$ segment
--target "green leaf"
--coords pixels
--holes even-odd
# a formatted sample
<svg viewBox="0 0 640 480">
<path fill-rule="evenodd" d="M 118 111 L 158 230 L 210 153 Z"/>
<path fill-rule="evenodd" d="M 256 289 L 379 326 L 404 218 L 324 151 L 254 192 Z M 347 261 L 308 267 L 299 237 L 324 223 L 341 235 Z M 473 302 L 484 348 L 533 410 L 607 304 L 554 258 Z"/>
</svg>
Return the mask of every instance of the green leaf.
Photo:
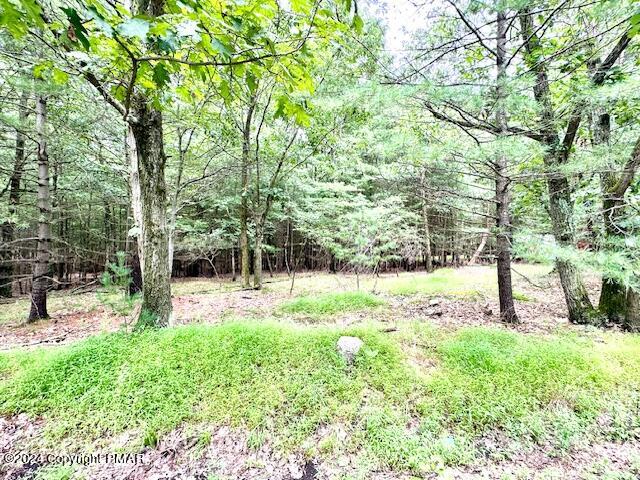
<svg viewBox="0 0 640 480">
<path fill-rule="evenodd" d="M 51 62 L 42 62 L 44 63 L 36 64 L 33 68 L 33 72 L 34 78 L 39 79 L 44 79 L 47 72 L 51 66 Z"/>
<path fill-rule="evenodd" d="M 141 18 L 134 17 L 127 20 L 119 25 L 117 29 L 120 34 L 125 37 L 138 37 L 141 41 L 145 41 L 150 28 L 149 22 Z"/>
<path fill-rule="evenodd" d="M 163 88 L 170 80 L 170 76 L 163 63 L 159 63 L 154 66 L 152 79 L 158 88 Z"/>
<path fill-rule="evenodd" d="M 74 33 L 76 38 L 83 46 L 86 50 L 90 50 L 90 43 L 86 35 L 89 34 L 88 33 L 81 20 L 76 10 L 72 8 L 62 8 L 63 12 L 65 13 L 73 28 Z M 74 38 L 70 37 L 70 40 L 74 41 Z"/>
<path fill-rule="evenodd" d="M 111 38 L 113 34 L 113 29 L 112 27 L 97 10 L 94 6 L 88 8 L 89 17 L 90 16 L 100 31 L 101 30 L 107 37 Z"/>
<path fill-rule="evenodd" d="M 356 14 L 353 19 L 352 27 L 353 27 L 356 32 L 356 33 L 361 34 L 363 30 L 364 24 L 364 22 L 361 17 L 357 14 Z"/>
<path fill-rule="evenodd" d="M 257 88 L 257 81 L 255 76 L 252 72 L 248 71 L 245 77 L 248 86 L 251 93 L 255 93 L 255 92 Z"/>
<path fill-rule="evenodd" d="M 52 73 L 52 78 L 53 82 L 57 85 L 63 85 L 67 83 L 69 78 L 69 75 L 65 72 L 57 68 L 53 68 Z"/>
<path fill-rule="evenodd" d="M 224 99 L 226 103 L 230 98 L 231 95 L 230 88 L 228 81 L 224 80 L 220 83 L 220 94 L 223 99 Z"/>
<path fill-rule="evenodd" d="M 290 4 L 293 11 L 297 13 L 306 13 L 310 11 L 311 6 L 311 2 L 308 0 L 290 0 Z"/>
<path fill-rule="evenodd" d="M 213 36 L 211 43 L 213 49 L 224 57 L 229 58 L 233 53 L 232 48 L 219 39 L 214 37 Z"/>
</svg>

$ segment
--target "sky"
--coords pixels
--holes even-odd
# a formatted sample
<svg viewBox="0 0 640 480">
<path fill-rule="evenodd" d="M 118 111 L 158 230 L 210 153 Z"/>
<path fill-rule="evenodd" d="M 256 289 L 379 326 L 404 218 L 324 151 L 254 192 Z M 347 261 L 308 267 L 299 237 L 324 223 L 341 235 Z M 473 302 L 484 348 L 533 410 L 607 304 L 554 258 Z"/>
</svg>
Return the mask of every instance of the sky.
<svg viewBox="0 0 640 480">
<path fill-rule="evenodd" d="M 425 22 L 425 11 L 430 3 L 428 0 L 365 0 L 363 3 L 364 10 L 367 14 L 382 20 L 386 28 L 385 45 L 386 49 L 396 55 L 401 55 L 406 43 L 410 40 L 411 34 L 418 30 Z"/>
</svg>

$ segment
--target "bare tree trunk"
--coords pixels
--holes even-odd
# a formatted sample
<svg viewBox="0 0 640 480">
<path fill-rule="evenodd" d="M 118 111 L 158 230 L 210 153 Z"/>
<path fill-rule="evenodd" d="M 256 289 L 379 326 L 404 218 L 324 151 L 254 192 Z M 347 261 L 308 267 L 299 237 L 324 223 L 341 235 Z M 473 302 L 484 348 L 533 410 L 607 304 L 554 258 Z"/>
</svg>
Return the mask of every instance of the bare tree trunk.
<svg viewBox="0 0 640 480">
<path fill-rule="evenodd" d="M 164 172 L 166 161 L 163 139 L 162 113 L 149 105 L 148 98 L 138 93 L 133 100 L 133 109 L 136 121 L 131 123 L 137 153 L 138 169 L 140 184 L 140 198 L 142 210 L 142 249 L 144 262 L 142 267 L 143 277 L 143 298 L 141 316 L 138 322 L 139 326 L 163 327 L 172 324 L 172 312 L 170 278 L 168 255 L 167 196 Z"/>
<path fill-rule="evenodd" d="M 498 286 L 501 321 L 508 323 L 518 323 L 518 318 L 515 311 L 513 297 L 511 271 L 511 225 L 509 213 L 509 204 L 510 200 L 508 170 L 507 172 L 508 161 L 503 146 L 499 144 L 499 153 L 495 163 L 496 216 L 497 220 L 497 264 Z M 508 127 L 505 106 L 504 82 L 506 81 L 505 49 L 506 39 L 506 20 L 504 12 L 500 11 L 497 15 L 497 41 L 496 58 L 497 74 L 496 95 L 497 99 L 496 116 L 496 122 L 499 129 L 498 142 L 502 141 L 506 136 Z"/>
<path fill-rule="evenodd" d="M 269 252 L 266 252 L 265 256 L 266 256 L 267 265 L 269 270 L 269 274 L 270 278 L 273 278 L 274 274 L 274 269 L 272 264 L 271 257 L 269 254 Z"/>
<path fill-rule="evenodd" d="M 431 245 L 430 224 L 429 226 L 428 208 L 426 190 L 424 187 L 425 177 L 425 172 L 423 171 L 421 175 L 421 183 L 422 187 L 421 191 L 422 201 L 422 216 L 424 232 L 424 236 L 423 240 L 424 244 L 425 264 L 426 271 L 429 273 L 433 271 L 433 263 Z"/>
<path fill-rule="evenodd" d="M 627 330 L 634 332 L 640 332 L 640 293 L 639 291 L 629 287 L 627 294 L 626 312 L 624 325 Z"/>
<path fill-rule="evenodd" d="M 140 270 L 140 279 L 142 280 L 142 273 L 144 270 L 144 255 L 142 249 L 141 233 L 142 231 L 142 211 L 140 185 L 140 180 L 138 168 L 138 155 L 136 147 L 136 141 L 132 126 L 128 123 L 127 130 L 126 143 L 130 172 L 129 180 L 130 188 L 131 204 L 134 222 L 134 228 L 138 231 L 135 235 L 135 255 L 138 259 L 133 264 L 134 268 L 137 266 Z M 143 287 L 141 281 L 140 289 Z"/>
<path fill-rule="evenodd" d="M 251 125 L 255 104 L 252 101 L 248 109 L 243 130 L 242 161 L 241 182 L 242 193 L 241 195 L 240 218 L 240 243 L 241 265 L 242 288 L 250 288 L 249 242 L 248 239 L 248 229 L 249 209 L 248 205 L 249 187 L 249 163 L 251 132 Z"/>
<path fill-rule="evenodd" d="M 9 191 L 9 206 L 8 210 L 10 218 L 1 225 L 0 238 L 2 245 L 0 248 L 1 257 L 0 255 L 0 297 L 12 297 L 12 283 L 14 275 L 14 265 L 17 257 L 13 242 L 15 239 L 15 224 L 12 216 L 16 213 L 20 200 L 20 186 L 24 168 L 25 156 L 25 136 L 21 129 L 25 127 L 28 112 L 27 107 L 28 94 L 25 90 L 21 95 L 19 107 L 19 125 L 16 131 L 15 154 L 14 167 L 10 178 Z"/>
<path fill-rule="evenodd" d="M 235 282 L 236 280 L 236 271 L 235 252 L 235 248 L 232 247 L 231 252 L 231 256 L 232 276 L 232 281 Z"/>
<path fill-rule="evenodd" d="M 37 97 L 36 108 L 36 129 L 38 145 L 38 187 L 37 200 L 39 212 L 37 249 L 35 264 L 33 270 L 31 300 L 31 307 L 28 320 L 30 322 L 49 317 L 47 310 L 47 292 L 49 285 L 48 277 L 50 253 L 50 231 L 51 203 L 49 191 L 49 166 L 47 150 L 47 135 L 46 131 L 47 113 L 47 102 L 45 97 L 41 95 Z"/>
<path fill-rule="evenodd" d="M 263 231 L 263 226 L 262 219 L 256 218 L 255 223 L 254 256 L 254 288 L 258 290 L 262 289 L 262 253 Z"/>
<path fill-rule="evenodd" d="M 185 145 L 183 138 L 186 132 L 181 130 L 178 131 L 178 150 L 179 154 L 178 165 L 178 170 L 176 180 L 174 187 L 174 193 L 171 200 L 171 209 L 169 219 L 169 235 L 168 254 L 169 272 L 172 273 L 174 252 L 174 241 L 179 199 L 185 160 L 187 152 L 189 148 L 193 134 L 193 129 L 191 129 Z"/>
<path fill-rule="evenodd" d="M 480 243 L 478 247 L 474 252 L 470 260 L 469 259 L 469 264 L 472 265 L 476 264 L 480 256 L 483 252 L 486 246 L 487 241 L 489 236 L 489 231 L 486 231 L 482 233 Z"/>
</svg>

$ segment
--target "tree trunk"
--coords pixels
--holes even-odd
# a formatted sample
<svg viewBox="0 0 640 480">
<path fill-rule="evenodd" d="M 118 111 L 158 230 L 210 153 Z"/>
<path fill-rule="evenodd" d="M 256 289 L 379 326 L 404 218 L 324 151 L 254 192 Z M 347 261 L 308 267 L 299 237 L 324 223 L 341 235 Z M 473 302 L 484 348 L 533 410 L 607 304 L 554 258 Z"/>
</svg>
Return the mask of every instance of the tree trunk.
<svg viewBox="0 0 640 480">
<path fill-rule="evenodd" d="M 38 228 L 38 237 L 35 264 L 33 270 L 31 301 L 31 307 L 28 320 L 30 322 L 49 317 L 47 310 L 47 292 L 49 284 L 50 233 L 51 202 L 49 192 L 49 166 L 47 150 L 47 136 L 46 132 L 47 112 L 47 105 L 45 96 L 39 96 L 36 105 L 36 129 L 38 145 L 37 157 L 38 161 L 38 178 L 37 201 L 39 211 Z"/>
<path fill-rule="evenodd" d="M 640 330 L 640 291 L 629 287 L 627 295 L 626 312 L 624 325 L 627 330 L 638 333 Z"/>
<path fill-rule="evenodd" d="M 243 130 L 242 159 L 241 182 L 242 193 L 241 194 L 240 217 L 240 244 L 241 266 L 242 288 L 250 288 L 249 242 L 248 239 L 248 227 L 249 209 L 248 205 L 249 195 L 249 163 L 251 130 L 251 125 L 255 104 L 251 102 L 248 109 Z"/>
<path fill-rule="evenodd" d="M 255 222 L 256 223 L 255 228 L 254 251 L 254 288 L 258 290 L 262 289 L 262 253 L 263 231 L 263 224 L 260 219 L 256 219 Z"/>
<path fill-rule="evenodd" d="M 137 325 L 144 326 L 164 327 L 172 324 L 172 312 L 170 278 L 168 254 L 167 207 L 167 196 L 164 172 L 166 160 L 164 151 L 162 113 L 149 105 L 148 100 L 144 95 L 138 94 L 133 100 L 132 106 L 136 121 L 131 122 L 132 132 L 135 139 L 140 187 L 142 253 L 141 259 L 143 276 L 143 298 L 141 315 Z"/>
<path fill-rule="evenodd" d="M 567 178 L 562 175 L 559 177 L 552 173 L 548 180 L 549 198 L 550 198 L 549 207 L 554 236 L 560 247 L 567 248 L 575 248 L 575 242 L 573 212 L 573 205 L 570 194 L 570 186 Z M 595 317 L 595 311 L 592 305 L 578 269 L 571 260 L 560 258 L 556 260 L 556 266 L 560 279 L 568 310 L 569 322 L 580 324 L 591 323 Z"/>
<path fill-rule="evenodd" d="M 28 94 L 26 91 L 21 94 L 19 109 L 19 127 L 16 131 L 15 154 L 14 167 L 10 178 L 9 193 L 9 205 L 8 210 L 10 218 L 2 224 L 0 234 L 0 242 L 2 242 L 0 249 L 1 256 L 0 257 L 0 297 L 12 297 L 12 282 L 14 274 L 14 265 L 17 257 L 13 242 L 15 239 L 15 225 L 13 215 L 15 215 L 20 199 L 20 186 L 24 168 L 25 156 L 25 137 L 21 129 L 25 127 L 28 112 L 27 107 Z"/>
<path fill-rule="evenodd" d="M 625 314 L 627 298 L 627 290 L 625 286 L 615 278 L 603 278 L 602 283 L 598 308 L 601 313 L 606 316 L 608 320 L 614 323 L 622 324 L 625 318 Z M 611 190 L 607 185 L 609 182 L 605 179 L 603 182 L 603 212 L 606 240 L 606 244 L 616 243 L 616 240 L 622 240 L 624 233 L 618 224 L 618 220 L 622 211 L 623 203 L 622 199 L 611 194 Z"/>
<path fill-rule="evenodd" d="M 426 196 L 426 190 L 423 185 L 421 192 L 422 198 L 422 216 L 424 232 L 423 243 L 424 241 L 425 267 L 427 272 L 429 273 L 433 271 L 433 264 L 431 246 L 431 239 L 428 212 L 428 206 Z M 425 180 L 425 174 L 423 170 L 421 177 L 421 184 L 423 184 Z"/>
<path fill-rule="evenodd" d="M 495 164 L 496 217 L 497 221 L 497 232 L 496 237 L 498 288 L 501 320 L 506 323 L 518 323 L 518 318 L 515 311 L 513 297 L 511 271 L 511 225 L 509 211 L 510 196 L 509 191 L 508 164 L 503 145 L 499 145 L 499 152 Z M 497 13 L 497 39 L 496 60 L 497 72 L 496 95 L 496 122 L 499 130 L 498 141 L 502 141 L 506 136 L 508 127 L 505 106 L 504 82 L 506 81 L 505 51 L 506 37 L 506 19 L 503 11 Z"/>
<path fill-rule="evenodd" d="M 236 269 L 235 254 L 235 250 L 232 246 L 231 251 L 231 259 L 232 277 L 232 281 L 235 282 L 236 280 Z"/>
<path fill-rule="evenodd" d="M 617 248 L 617 244 L 624 243 L 625 229 L 619 220 L 622 216 L 625 204 L 624 196 L 631 183 L 640 160 L 640 138 L 636 144 L 629 159 L 626 163 L 622 174 L 617 174 L 612 171 L 605 171 L 601 175 L 602 208 L 605 231 L 605 248 Z M 603 278 L 598 309 L 611 322 L 621 324 L 625 321 L 626 316 L 627 302 L 636 300 L 634 294 L 628 295 L 626 286 L 614 278 Z M 610 115 L 605 113 L 598 116 L 598 120 L 594 128 L 594 145 L 608 145 L 610 137 Z M 633 304 L 628 307 L 634 308 Z"/>
<path fill-rule="evenodd" d="M 489 231 L 486 231 L 482 233 L 480 243 L 478 247 L 474 252 L 469 262 L 470 265 L 473 265 L 477 263 L 480 256 L 483 252 L 486 246 L 487 241 L 489 236 Z"/>
<path fill-rule="evenodd" d="M 135 239 L 135 245 L 137 260 L 134 264 L 140 269 L 140 292 L 142 287 L 142 273 L 144 269 L 144 253 L 142 250 L 141 231 L 142 233 L 142 212 L 139 171 L 138 162 L 138 155 L 136 145 L 136 141 L 132 126 L 129 124 L 127 128 L 126 145 L 130 171 L 129 181 L 130 179 L 130 188 L 131 204 L 134 222 L 134 229 L 138 232 L 134 235 Z"/>
<path fill-rule="evenodd" d="M 168 261 L 170 274 L 172 273 L 173 265 L 175 233 L 179 199 L 185 160 L 187 151 L 190 145 L 193 134 L 193 130 L 191 130 L 185 145 L 183 138 L 186 132 L 178 129 L 178 151 L 179 155 L 178 164 L 178 170 L 174 189 L 174 193 L 171 200 L 171 210 L 169 220 L 169 228 Z"/>
<path fill-rule="evenodd" d="M 542 142 L 547 147 L 547 153 L 544 157 L 544 162 L 547 169 L 547 184 L 549 196 L 549 210 L 554 237 L 561 248 L 575 248 L 573 209 L 570 183 L 560 168 L 567 161 L 575 132 L 568 127 L 565 139 L 561 142 L 555 126 L 557 124 L 551 100 L 548 77 L 545 64 L 538 56 L 540 51 L 540 41 L 537 37 L 532 14 L 526 7 L 520 12 L 521 32 L 527 55 L 525 59 L 527 64 L 536 74 L 536 81 L 533 88 L 534 96 L 541 108 Z M 571 260 L 557 259 L 556 264 L 564 294 L 570 322 L 583 324 L 592 322 L 596 316 L 580 274 L 575 264 Z M 571 125 L 577 130 L 579 121 Z"/>
</svg>

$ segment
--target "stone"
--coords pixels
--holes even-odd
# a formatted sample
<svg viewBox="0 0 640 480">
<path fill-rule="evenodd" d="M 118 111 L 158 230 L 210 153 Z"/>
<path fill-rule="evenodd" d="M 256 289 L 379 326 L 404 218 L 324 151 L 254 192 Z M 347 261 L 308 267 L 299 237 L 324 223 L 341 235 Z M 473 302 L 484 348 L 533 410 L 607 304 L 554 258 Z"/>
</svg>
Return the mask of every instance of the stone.
<svg viewBox="0 0 640 480">
<path fill-rule="evenodd" d="M 356 337 L 342 336 L 344 337 L 340 337 L 337 343 L 337 348 L 340 355 L 344 358 L 348 365 L 352 365 L 354 363 L 356 355 L 360 350 L 363 344 L 362 340 Z"/>
</svg>

